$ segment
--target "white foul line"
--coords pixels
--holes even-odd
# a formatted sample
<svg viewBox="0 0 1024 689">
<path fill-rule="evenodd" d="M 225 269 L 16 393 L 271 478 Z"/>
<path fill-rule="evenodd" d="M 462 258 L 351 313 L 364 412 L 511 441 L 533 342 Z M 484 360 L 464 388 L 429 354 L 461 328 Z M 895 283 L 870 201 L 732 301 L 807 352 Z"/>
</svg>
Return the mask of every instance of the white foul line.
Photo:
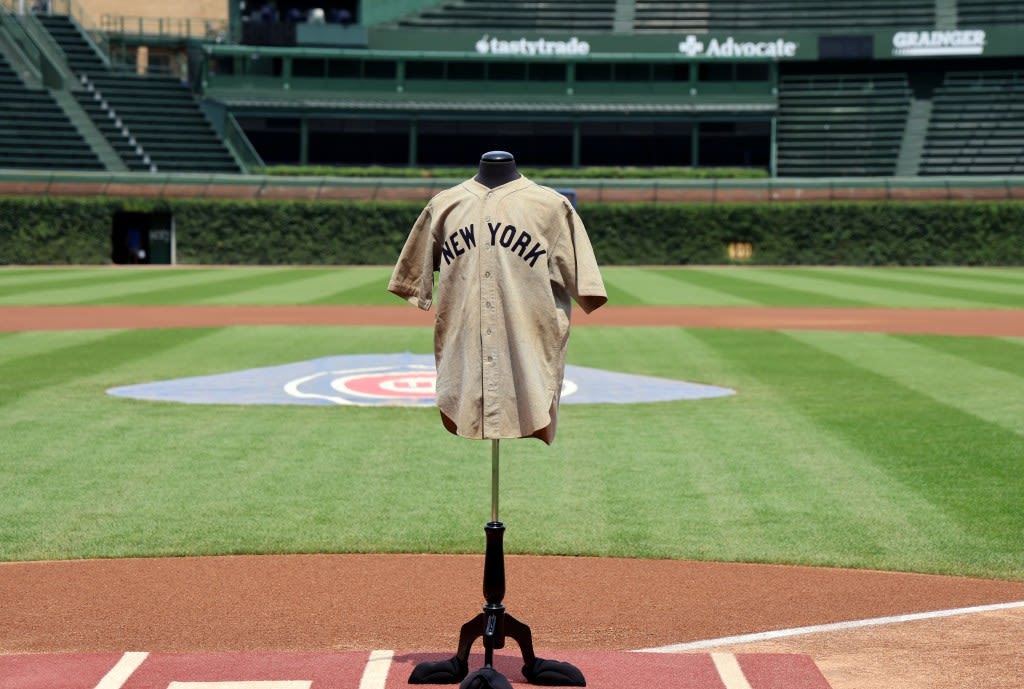
<svg viewBox="0 0 1024 689">
<path fill-rule="evenodd" d="M 726 689 L 753 689 L 741 669 L 735 655 L 728 653 L 710 653 L 712 660 Z"/>
<path fill-rule="evenodd" d="M 394 654 L 393 650 L 375 650 L 371 652 L 359 685 L 359 689 L 384 689 Z"/>
<path fill-rule="evenodd" d="M 120 689 L 139 666 L 145 661 L 148 656 L 148 652 L 126 652 L 111 669 L 100 681 L 94 689 Z"/>
<path fill-rule="evenodd" d="M 764 641 L 816 633 L 850 630 L 860 628 L 948 617 L 976 613 L 989 612 L 1024 607 L 1024 601 L 1012 602 L 892 616 L 834 623 L 763 632 L 669 645 L 655 648 L 637 649 L 637 652 L 670 653 L 698 650 L 728 645 Z"/>
<path fill-rule="evenodd" d="M 287 680 L 283 681 L 273 680 L 252 680 L 239 682 L 172 682 L 167 685 L 167 689 L 308 689 L 313 686 L 312 680 Z"/>
</svg>

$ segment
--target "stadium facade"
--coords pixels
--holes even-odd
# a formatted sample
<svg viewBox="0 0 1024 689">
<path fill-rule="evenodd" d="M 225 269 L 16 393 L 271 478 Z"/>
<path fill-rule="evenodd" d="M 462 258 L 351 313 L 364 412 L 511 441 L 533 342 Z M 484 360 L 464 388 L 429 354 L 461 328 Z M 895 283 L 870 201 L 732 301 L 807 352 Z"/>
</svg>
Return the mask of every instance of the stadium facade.
<svg viewBox="0 0 1024 689">
<path fill-rule="evenodd" d="M 42 68 L 38 80 L 66 113 L 76 107 L 59 93 L 66 89 L 109 144 L 102 166 L 144 170 L 86 106 L 97 92 L 130 115 L 134 99 L 117 95 L 126 89 L 140 97 L 157 77 L 139 75 L 144 64 L 175 72 L 239 171 L 261 164 L 439 166 L 472 164 L 482 151 L 503 147 L 528 166 L 674 166 L 759 168 L 779 177 L 1018 175 L 1024 168 L 1024 3 L 1001 0 L 709 0 L 699 3 L 651 0 L 498 1 L 494 0 L 280 2 L 250 6 L 231 0 L 220 22 L 209 19 L 146 20 L 107 14 L 93 27 L 66 5 L 69 20 L 101 56 L 105 71 L 76 62 L 66 45 L 48 69 L 64 74 L 63 87 Z M 0 34 L 0 53 L 10 60 L 17 52 L 45 51 L 45 37 L 31 26 L 37 21 L 53 35 L 52 19 L 21 12 L 13 0 L 3 0 L 5 15 Z M 208 170 L 225 161 L 214 144 L 204 160 L 185 161 L 182 153 L 164 153 L 175 132 L 148 133 L 146 119 L 166 119 L 158 104 L 137 116 L 138 140 L 149 138 L 155 168 Z M 136 65 L 134 75 L 117 70 L 118 62 Z M 46 15 L 62 13 L 51 3 Z"/>
</svg>

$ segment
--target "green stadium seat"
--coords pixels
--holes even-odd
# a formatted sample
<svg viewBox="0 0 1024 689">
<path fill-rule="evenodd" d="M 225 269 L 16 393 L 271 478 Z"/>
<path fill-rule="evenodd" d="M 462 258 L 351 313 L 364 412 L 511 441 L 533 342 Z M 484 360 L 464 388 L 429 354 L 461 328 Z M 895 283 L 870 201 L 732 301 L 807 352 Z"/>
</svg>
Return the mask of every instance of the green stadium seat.
<svg viewBox="0 0 1024 689">
<path fill-rule="evenodd" d="M 932 116 L 927 135 L 919 174 L 926 175 L 981 174 L 1004 175 L 1019 174 L 1024 167 L 1024 71 L 991 70 L 987 71 L 953 71 L 945 74 L 942 85 L 934 91 Z"/>
<path fill-rule="evenodd" d="M 777 167 L 779 176 L 873 176 L 893 174 L 900 151 L 911 95 L 906 74 L 855 74 L 785 75 L 780 79 L 777 136 L 778 154 Z"/>
<path fill-rule="evenodd" d="M 492 30 L 497 27 L 504 29 L 535 30 L 571 30 L 610 31 L 614 28 L 616 0 L 562 0 L 556 3 L 532 0 L 455 0 L 422 11 L 397 21 L 396 26 L 403 27 L 441 29 L 471 29 Z"/>
<path fill-rule="evenodd" d="M 66 15 L 41 16 L 45 26 L 66 54 L 70 67 L 81 80 L 85 90 L 75 92 L 75 98 L 130 171 L 184 171 L 238 173 L 242 170 L 201 110 L 189 90 L 172 77 L 143 76 L 110 68 L 76 22 Z"/>
<path fill-rule="evenodd" d="M 14 168 L 47 169 L 99 170 L 104 168 L 95 152 L 79 134 L 63 111 L 47 90 L 30 89 L 17 75 L 4 57 L 0 53 L 0 167 Z"/>
<path fill-rule="evenodd" d="M 932 26 L 935 22 L 935 0 L 903 0 L 897 3 L 886 0 L 861 0 L 855 3 L 838 3 L 825 0 L 709 0 L 699 3 L 684 3 L 673 0 L 635 0 L 634 31 L 638 33 L 688 31 L 832 29 L 836 28 L 863 29 L 867 28 L 915 25 Z"/>
</svg>

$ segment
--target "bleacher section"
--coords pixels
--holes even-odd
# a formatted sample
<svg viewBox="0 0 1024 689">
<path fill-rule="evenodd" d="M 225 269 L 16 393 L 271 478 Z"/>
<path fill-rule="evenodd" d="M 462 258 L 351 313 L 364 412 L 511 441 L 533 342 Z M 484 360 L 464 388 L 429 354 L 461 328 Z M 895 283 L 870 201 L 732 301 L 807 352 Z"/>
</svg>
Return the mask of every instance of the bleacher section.
<svg viewBox="0 0 1024 689">
<path fill-rule="evenodd" d="M 912 93 L 906 75 L 897 73 L 865 75 L 793 75 L 780 77 L 777 139 L 779 176 L 862 176 L 893 175 L 896 166 Z"/>
<path fill-rule="evenodd" d="M 53 15 L 40 17 L 47 29 L 63 50 L 72 69 L 86 88 L 73 94 L 131 171 L 239 173 L 240 167 L 203 114 L 188 89 L 170 77 L 143 76 L 111 69 L 73 21 L 68 16 Z"/>
<path fill-rule="evenodd" d="M 558 2 L 550 2 L 527 0 L 454 0 L 397 21 L 398 26 L 420 28 L 455 29 L 466 28 L 490 30 L 502 29 L 539 30 L 577 30 L 610 31 L 614 26 L 616 0 L 562 0 Z"/>
<path fill-rule="evenodd" d="M 999 174 L 1024 174 L 1024 71 L 947 72 L 942 86 L 935 90 L 932 113 L 919 174 L 924 175 Z"/>
<path fill-rule="evenodd" d="M 0 167 L 43 169 L 100 170 L 105 169 L 95 153 L 83 139 L 48 91 L 29 89 L 2 55 L 0 55 Z"/>
<path fill-rule="evenodd" d="M 957 26 L 965 28 L 976 27 L 980 25 L 1024 24 L 1024 4 L 1017 0 L 957 0 Z"/>
<path fill-rule="evenodd" d="M 829 0 L 711 0 L 707 2 L 680 2 L 673 0 L 635 0 L 634 33 L 686 31 L 744 30 L 784 30 L 832 28 L 859 29 L 904 25 L 915 26 L 934 26 L 935 0 L 861 0 L 857 2 L 833 2 Z"/>
<path fill-rule="evenodd" d="M 936 17 L 936 0 L 863 0 L 853 3 L 838 3 L 827 0 L 711 0 L 704 2 L 681 2 L 673 0 L 563 0 L 556 2 L 529 0 L 453 0 L 396 21 L 397 26 L 414 28 L 461 29 L 583 30 L 598 31 L 624 30 L 636 33 L 668 33 L 680 31 L 786 30 L 836 28 L 859 30 L 897 26 L 934 26 Z M 1013 4 L 992 0 L 972 0 L 980 13 L 985 6 Z M 632 18 L 632 26 L 622 26 L 623 18 Z"/>
</svg>

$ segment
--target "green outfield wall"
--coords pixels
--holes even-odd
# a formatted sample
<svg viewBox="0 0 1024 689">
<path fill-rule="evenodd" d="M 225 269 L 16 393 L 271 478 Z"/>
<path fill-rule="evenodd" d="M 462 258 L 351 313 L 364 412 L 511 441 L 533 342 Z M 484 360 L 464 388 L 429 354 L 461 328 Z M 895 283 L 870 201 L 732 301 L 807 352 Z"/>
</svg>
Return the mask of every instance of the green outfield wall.
<svg viewBox="0 0 1024 689">
<path fill-rule="evenodd" d="M 1024 204 L 1017 200 L 919 200 L 891 199 L 774 201 L 766 203 L 734 201 L 600 201 L 577 197 L 578 207 L 602 264 L 918 265 L 1024 265 Z M 260 196 L 202 197 L 202 191 L 213 187 L 198 181 L 189 194 L 168 184 L 150 184 L 143 196 L 144 185 L 110 184 L 88 196 L 41 194 L 0 196 L 0 264 L 106 264 L 122 249 L 124 219 L 159 218 L 159 223 L 141 224 L 147 262 L 198 264 L 390 264 L 395 260 L 425 200 L 338 200 L 309 187 L 280 186 L 277 190 L 303 190 L 309 197 L 277 195 L 269 185 Z M 236 184 L 235 191 L 252 191 Z"/>
</svg>

